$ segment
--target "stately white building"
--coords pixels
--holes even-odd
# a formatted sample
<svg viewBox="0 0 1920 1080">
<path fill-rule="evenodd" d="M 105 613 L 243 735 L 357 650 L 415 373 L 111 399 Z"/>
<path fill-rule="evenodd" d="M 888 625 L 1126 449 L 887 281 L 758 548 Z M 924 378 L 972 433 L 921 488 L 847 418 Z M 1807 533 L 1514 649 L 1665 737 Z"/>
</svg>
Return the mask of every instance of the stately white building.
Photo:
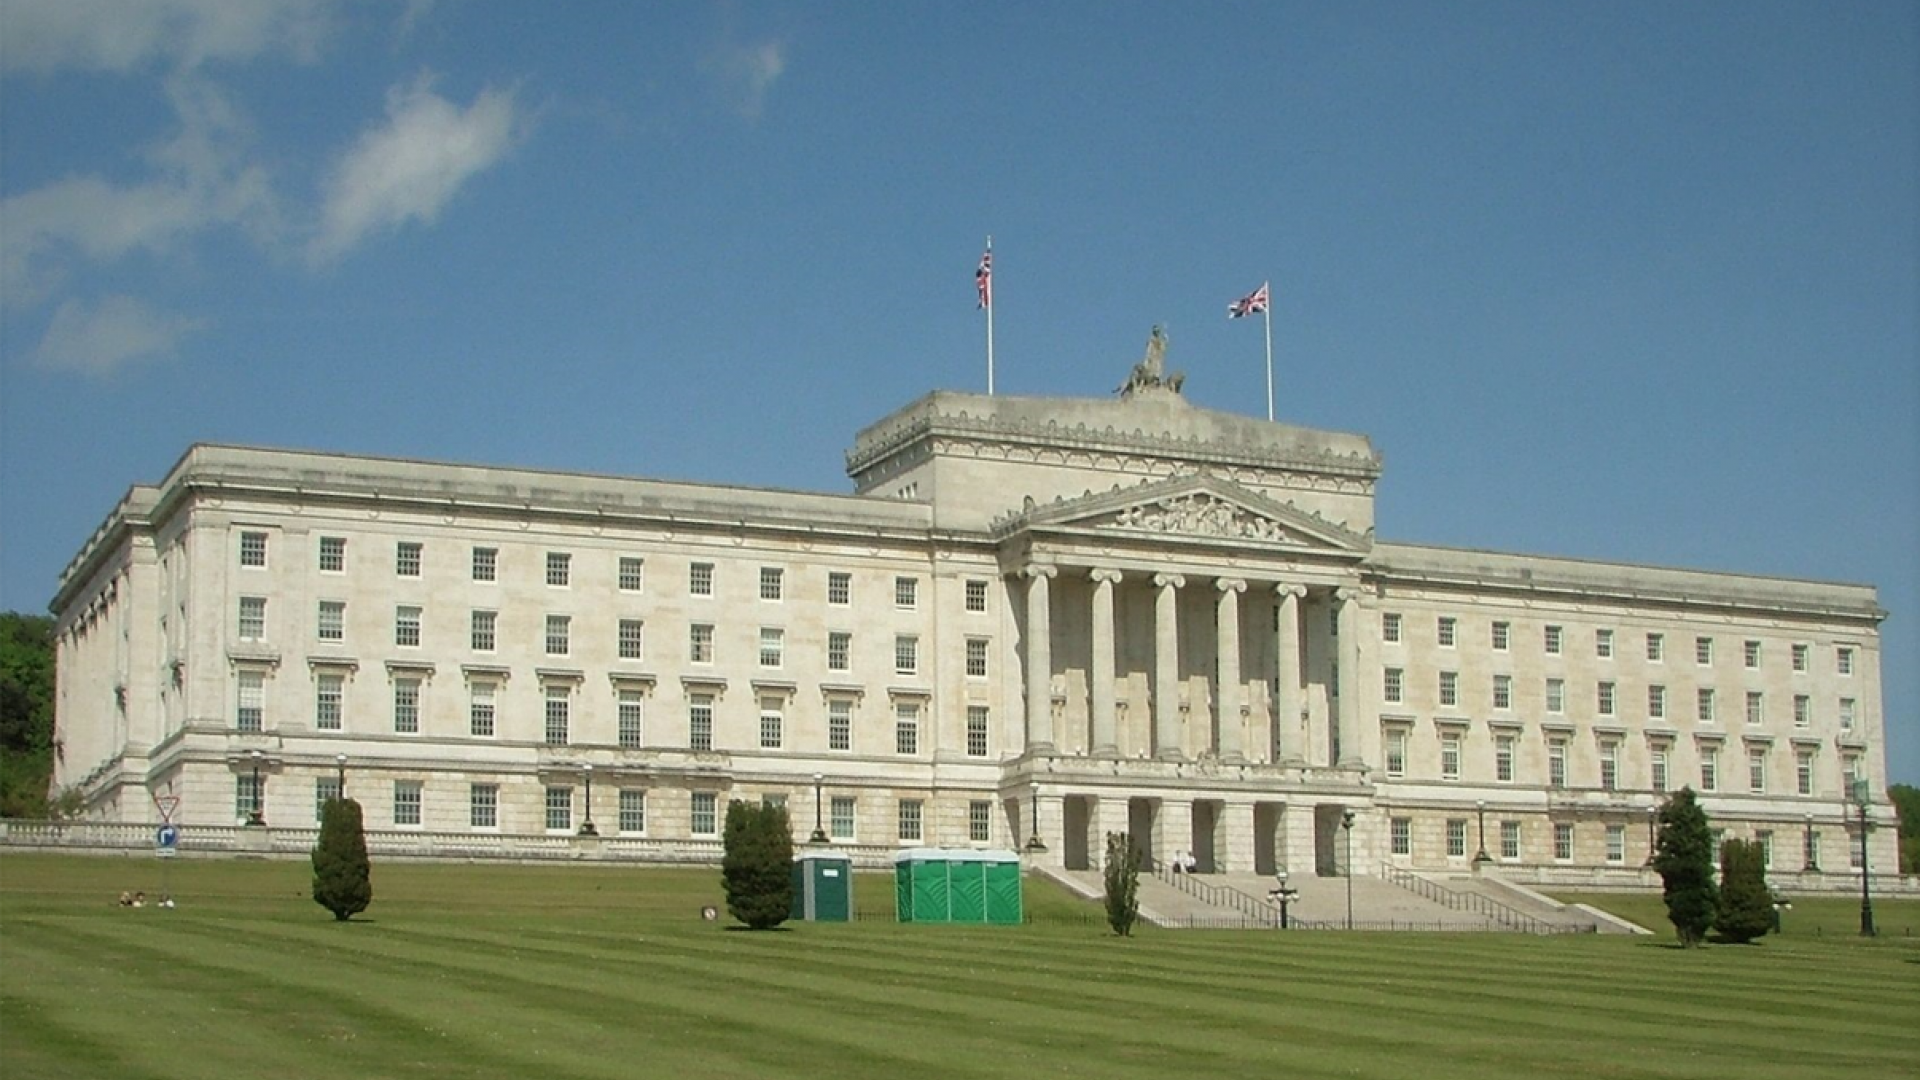
<svg viewBox="0 0 1920 1080">
<path fill-rule="evenodd" d="M 1853 778 L 1884 792 L 1878 604 L 1872 587 L 1441 548 L 1376 539 L 1373 496 L 1382 461 L 1367 437 L 1288 426 L 1191 406 L 1167 381 L 1136 377 L 1116 400 L 930 394 L 861 431 L 846 459 L 855 494 L 833 495 L 209 445 L 193 446 L 158 484 L 134 486 L 71 562 L 56 599 L 59 651 L 57 787 L 76 786 L 98 820 L 155 822 L 154 793 L 178 795 L 186 826 L 313 827 L 317 804 L 346 785 L 375 829 L 414 832 L 457 854 L 462 838 L 598 836 L 596 849 L 631 854 L 714 842 L 729 799 L 785 799 L 802 840 L 819 824 L 836 842 L 857 845 L 1045 845 L 1039 859 L 1072 869 L 1098 863 L 1105 832 L 1131 831 L 1156 859 L 1190 851 L 1202 870 L 1335 871 L 1351 842 L 1353 870 L 1465 868 L 1481 855 L 1513 870 L 1639 868 L 1648 856 L 1650 810 L 1668 791 L 1691 785 L 1727 835 L 1766 839 L 1775 869 L 1844 871 L 1858 857 L 1844 797 Z M 1893 829 L 1873 833 L 1874 865 L 1893 865 Z"/>
</svg>

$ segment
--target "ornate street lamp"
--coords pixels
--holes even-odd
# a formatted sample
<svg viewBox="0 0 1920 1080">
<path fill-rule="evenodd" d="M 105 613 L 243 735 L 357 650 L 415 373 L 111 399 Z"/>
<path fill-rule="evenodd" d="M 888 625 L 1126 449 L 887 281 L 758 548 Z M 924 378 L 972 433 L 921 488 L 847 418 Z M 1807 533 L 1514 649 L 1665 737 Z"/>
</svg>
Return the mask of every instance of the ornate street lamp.
<svg viewBox="0 0 1920 1080">
<path fill-rule="evenodd" d="M 590 762 L 582 764 L 585 786 L 585 795 L 584 818 L 583 823 L 579 830 L 579 836 L 598 836 L 592 817 L 592 794 L 593 766 Z"/>
<path fill-rule="evenodd" d="M 1868 842 L 1870 823 L 1868 819 L 1869 791 L 1868 783 L 1864 778 L 1854 781 L 1850 791 L 1850 797 L 1857 807 L 1861 855 L 1861 936 L 1876 937 L 1876 931 L 1870 895 L 1870 871 Z"/>
<path fill-rule="evenodd" d="M 1478 849 L 1473 861 L 1477 864 L 1483 864 L 1491 861 L 1485 842 L 1485 820 L 1486 800 L 1479 800 L 1476 804 L 1477 813 L 1478 843 Z"/>
<path fill-rule="evenodd" d="M 1044 853 L 1047 849 L 1038 832 L 1039 802 L 1039 786 L 1037 782 L 1032 786 L 1032 808 L 1030 837 L 1025 847 L 1030 854 Z"/>
<path fill-rule="evenodd" d="M 246 825 L 254 827 L 266 825 L 263 809 L 263 786 L 262 769 L 263 753 L 258 748 L 249 752 L 252 764 L 252 807 Z"/>
<path fill-rule="evenodd" d="M 812 775 L 815 798 L 815 827 L 809 840 L 810 844 L 823 845 L 829 843 L 829 838 L 822 825 L 822 788 L 824 777 L 822 773 L 817 772 Z"/>
<path fill-rule="evenodd" d="M 1352 841 L 1352 830 L 1356 816 L 1352 810 L 1343 811 L 1341 824 L 1345 835 L 1346 873 L 1346 898 L 1347 902 L 1346 929 L 1353 930 Z"/>
<path fill-rule="evenodd" d="M 1290 928 L 1289 913 L 1289 905 L 1298 899 L 1300 891 L 1287 887 L 1289 873 L 1284 869 L 1275 873 L 1278 887 L 1268 892 L 1269 899 L 1277 903 L 1280 909 L 1280 928 L 1285 930 Z"/>
<path fill-rule="evenodd" d="M 346 753 L 338 753 L 335 758 L 337 770 L 337 797 L 343 800 L 346 798 L 345 773 L 347 758 Z"/>
</svg>

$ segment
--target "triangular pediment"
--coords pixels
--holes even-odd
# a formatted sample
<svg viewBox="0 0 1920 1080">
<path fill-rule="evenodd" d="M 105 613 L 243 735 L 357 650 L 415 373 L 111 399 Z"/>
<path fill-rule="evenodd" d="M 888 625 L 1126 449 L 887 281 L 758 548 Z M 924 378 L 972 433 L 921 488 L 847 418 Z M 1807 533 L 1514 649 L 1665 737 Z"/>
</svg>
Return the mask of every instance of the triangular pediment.
<svg viewBox="0 0 1920 1080">
<path fill-rule="evenodd" d="M 1370 537 L 1211 474 L 1192 474 L 1030 507 L 997 522 L 995 532 L 1003 537 L 1022 531 L 1064 532 L 1117 538 L 1176 539 L 1363 556 L 1371 546 Z"/>
</svg>

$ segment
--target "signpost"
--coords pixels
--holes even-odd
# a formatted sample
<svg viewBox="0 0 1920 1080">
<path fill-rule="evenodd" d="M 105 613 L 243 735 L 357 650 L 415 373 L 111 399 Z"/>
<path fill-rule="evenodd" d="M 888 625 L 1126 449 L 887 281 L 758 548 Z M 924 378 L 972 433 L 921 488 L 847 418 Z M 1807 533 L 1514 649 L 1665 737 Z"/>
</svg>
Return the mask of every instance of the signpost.
<svg viewBox="0 0 1920 1080">
<path fill-rule="evenodd" d="M 181 830 L 170 821 L 178 809 L 181 801 L 179 795 L 153 795 L 153 802 L 162 819 L 162 823 L 155 833 L 155 855 L 162 860 L 162 879 L 161 901 L 163 906 L 171 906 L 170 872 L 172 859 L 177 856 Z"/>
</svg>

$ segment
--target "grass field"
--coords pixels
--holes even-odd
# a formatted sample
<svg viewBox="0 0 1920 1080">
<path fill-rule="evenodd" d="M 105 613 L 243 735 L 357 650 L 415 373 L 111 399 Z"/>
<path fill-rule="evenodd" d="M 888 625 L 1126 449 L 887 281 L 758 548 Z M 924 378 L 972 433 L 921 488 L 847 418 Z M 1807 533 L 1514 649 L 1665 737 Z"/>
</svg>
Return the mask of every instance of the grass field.
<svg viewBox="0 0 1920 1080">
<path fill-rule="evenodd" d="M 1720 1077 L 1775 1078 L 1915 1076 L 1920 1067 L 1920 935 L 1862 940 L 1808 912 L 1808 929 L 1751 946 L 1681 951 L 1660 938 L 1166 931 L 1113 940 L 1089 907 L 1042 886 L 1029 889 L 1030 910 L 1073 918 L 1010 928 L 903 926 L 879 920 L 750 934 L 699 920 L 699 907 L 720 902 L 717 871 L 378 864 L 373 908 L 343 925 L 310 901 L 305 863 L 178 860 L 169 872 L 180 908 L 125 910 L 112 903 L 122 889 L 159 890 L 155 860 L 4 854 L 0 868 L 0 1077 L 503 1078 L 913 1077 L 1286 1078 Z M 869 912 L 891 911 L 889 878 L 862 875 L 857 901 Z M 1888 927 L 1920 923 L 1912 901 L 1879 905 Z"/>
</svg>

